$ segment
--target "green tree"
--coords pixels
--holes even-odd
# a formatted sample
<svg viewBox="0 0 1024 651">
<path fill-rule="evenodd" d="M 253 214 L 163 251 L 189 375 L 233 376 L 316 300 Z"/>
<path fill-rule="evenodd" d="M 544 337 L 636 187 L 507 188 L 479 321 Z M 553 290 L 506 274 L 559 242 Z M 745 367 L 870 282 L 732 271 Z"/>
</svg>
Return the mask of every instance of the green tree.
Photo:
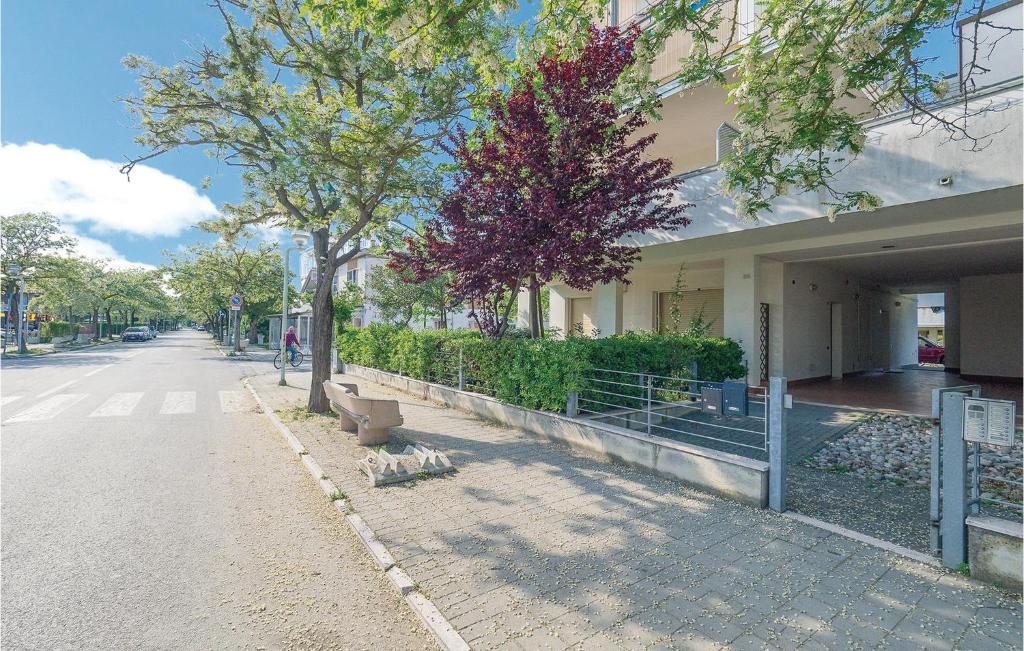
<svg viewBox="0 0 1024 651">
<path fill-rule="evenodd" d="M 374 268 L 370 274 L 367 284 L 367 302 L 374 306 L 383 319 L 406 326 L 418 316 L 436 318 L 443 328 L 447 328 L 448 318 L 451 312 L 459 308 L 463 302 L 452 294 L 449 274 L 442 274 L 418 283 L 413 273 L 406 269 L 397 270 L 388 265 L 381 265 Z"/>
<path fill-rule="evenodd" d="M 415 202 L 436 192 L 436 164 L 427 157 L 465 107 L 464 97 L 473 80 L 460 58 L 419 64 L 390 58 L 395 42 L 364 27 L 341 24 L 322 30 L 293 0 L 253 0 L 246 2 L 212 1 L 226 28 L 223 48 L 199 47 L 196 56 L 171 66 L 161 66 L 134 55 L 125 59 L 126 66 L 140 75 L 141 95 L 125 99 L 141 130 L 138 142 L 150 150 L 124 166 L 127 173 L 138 162 L 181 147 L 200 145 L 227 164 L 241 166 L 247 195 L 243 204 L 225 207 L 225 218 L 209 227 L 229 236 L 249 224 L 272 224 L 311 232 L 318 285 L 313 299 L 312 380 L 307 408 L 322 413 L 329 407 L 321 382 L 330 377 L 333 307 L 330 279 L 359 249 L 360 238 L 387 227 L 392 220 L 415 207 Z"/>
<path fill-rule="evenodd" d="M 219 311 L 226 308 L 230 295 L 239 294 L 243 297 L 243 304 L 234 321 L 234 344 L 236 353 L 241 350 L 242 321 L 248 315 L 250 340 L 254 340 L 256 327 L 260 321 L 280 307 L 280 294 L 279 283 L 283 275 L 283 265 L 280 257 L 271 244 L 254 244 L 249 240 L 239 239 L 219 242 L 212 246 L 196 245 L 179 254 L 165 254 L 168 259 L 165 269 L 169 276 L 168 283 L 189 311 L 204 318 L 210 323 L 215 320 Z"/>
<path fill-rule="evenodd" d="M 38 278 L 46 276 L 51 273 L 60 256 L 71 250 L 74 240 L 62 230 L 59 219 L 50 213 L 23 213 L 0 217 L 0 281 L 4 297 L 11 297 L 8 302 L 10 314 L 19 313 L 19 295 L 17 291 L 17 280 L 11 266 L 19 266 L 21 275 Z M 25 343 L 23 339 L 18 342 L 19 352 L 25 352 Z"/>
</svg>

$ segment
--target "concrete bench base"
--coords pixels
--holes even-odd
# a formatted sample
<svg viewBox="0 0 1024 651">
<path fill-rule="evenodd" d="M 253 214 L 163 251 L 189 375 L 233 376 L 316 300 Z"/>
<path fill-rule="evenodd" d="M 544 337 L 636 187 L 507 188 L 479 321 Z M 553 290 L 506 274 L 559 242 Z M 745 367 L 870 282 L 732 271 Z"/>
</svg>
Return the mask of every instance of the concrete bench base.
<svg viewBox="0 0 1024 651">
<path fill-rule="evenodd" d="M 1022 572 L 1022 540 L 1024 536 L 1021 523 L 985 516 L 969 516 L 966 520 L 968 534 L 969 566 L 973 578 L 1019 593 L 1024 589 L 1024 572 Z"/>
<path fill-rule="evenodd" d="M 680 481 L 700 489 L 756 507 L 766 508 L 768 500 L 768 463 L 645 434 L 610 425 L 582 421 L 559 414 L 516 407 L 493 398 L 353 364 L 344 364 L 343 372 L 475 414 L 527 432 L 541 438 L 565 443 L 572 447 L 651 471 L 661 476 Z"/>
</svg>

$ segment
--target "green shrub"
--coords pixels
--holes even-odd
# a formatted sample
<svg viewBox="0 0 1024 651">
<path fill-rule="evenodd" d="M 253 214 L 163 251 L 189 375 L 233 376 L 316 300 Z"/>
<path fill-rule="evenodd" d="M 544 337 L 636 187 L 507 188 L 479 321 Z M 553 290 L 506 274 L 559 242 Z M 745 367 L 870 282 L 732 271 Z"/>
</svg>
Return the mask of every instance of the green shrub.
<svg viewBox="0 0 1024 651">
<path fill-rule="evenodd" d="M 51 321 L 42 323 L 39 336 L 48 338 L 57 337 L 77 336 L 81 325 L 60 321 Z"/>
<path fill-rule="evenodd" d="M 386 324 L 376 324 L 363 328 L 346 330 L 337 338 L 340 360 L 451 386 L 457 385 L 460 351 L 467 389 L 495 396 L 500 400 L 523 407 L 556 411 L 563 410 L 568 393 L 586 388 L 599 369 L 658 375 L 679 380 L 659 380 L 659 386 L 669 388 L 685 385 L 695 363 L 698 379 L 718 381 L 746 376 L 741 347 L 730 339 L 685 336 L 678 334 L 631 333 L 600 339 L 572 337 L 563 340 L 515 338 L 497 340 L 483 339 L 478 332 L 469 330 L 417 330 Z M 640 388 L 618 387 L 615 392 L 639 396 Z M 623 380 L 623 376 L 612 374 L 608 378 Z"/>
</svg>

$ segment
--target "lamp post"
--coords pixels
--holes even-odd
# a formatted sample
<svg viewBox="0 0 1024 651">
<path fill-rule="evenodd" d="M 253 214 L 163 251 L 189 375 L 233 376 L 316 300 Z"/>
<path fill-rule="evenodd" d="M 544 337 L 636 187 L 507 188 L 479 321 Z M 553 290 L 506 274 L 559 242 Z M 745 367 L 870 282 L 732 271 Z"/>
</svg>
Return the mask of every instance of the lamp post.
<svg viewBox="0 0 1024 651">
<path fill-rule="evenodd" d="M 281 361 L 279 381 L 279 386 L 287 386 L 285 375 L 288 360 L 285 354 L 285 336 L 288 324 L 289 253 L 293 250 L 303 250 L 311 239 L 311 235 L 302 231 L 294 231 L 291 235 L 291 239 L 294 245 L 289 247 L 285 241 L 282 245 L 283 269 L 282 302 L 282 314 L 279 351 L 281 355 Z"/>
</svg>

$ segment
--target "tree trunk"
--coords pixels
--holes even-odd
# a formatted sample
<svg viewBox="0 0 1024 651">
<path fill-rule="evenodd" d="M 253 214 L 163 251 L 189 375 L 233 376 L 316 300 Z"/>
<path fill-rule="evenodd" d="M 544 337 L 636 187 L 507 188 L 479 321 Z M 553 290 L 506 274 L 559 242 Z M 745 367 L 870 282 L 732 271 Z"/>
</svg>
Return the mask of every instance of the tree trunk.
<svg viewBox="0 0 1024 651">
<path fill-rule="evenodd" d="M 318 283 L 312 304 L 313 313 L 311 327 L 312 374 L 307 409 L 315 413 L 325 413 L 329 411 L 329 402 L 323 389 L 322 383 L 331 378 L 331 353 L 333 333 L 334 307 L 330 280 L 334 277 L 337 267 L 332 260 L 327 260 L 327 255 L 329 232 L 325 227 L 314 232 L 314 247 Z"/>
<path fill-rule="evenodd" d="M 440 324 L 439 328 L 446 330 L 448 329 L 447 318 L 447 311 L 444 305 L 441 305 L 440 310 Z"/>
<path fill-rule="evenodd" d="M 540 313 L 540 289 L 535 278 L 531 277 L 529 281 L 529 290 L 528 307 L 530 334 L 531 338 L 536 339 L 542 337 L 541 323 L 542 317 Z"/>
<path fill-rule="evenodd" d="M 107 326 L 107 334 L 108 338 L 113 338 L 112 326 L 113 324 L 111 317 L 111 310 L 108 306 L 104 311 L 105 311 L 106 322 Z"/>
<path fill-rule="evenodd" d="M 12 341 L 15 343 L 15 348 L 20 352 L 22 349 L 22 341 L 18 339 L 18 335 L 20 300 L 20 296 L 16 286 L 10 301 L 10 310 L 7 316 L 9 330 L 9 334 L 13 337 Z"/>
<path fill-rule="evenodd" d="M 241 318 L 243 313 L 242 310 L 238 310 L 234 316 L 233 333 L 232 339 L 234 352 L 238 353 L 242 350 L 240 341 L 241 333 Z"/>
<path fill-rule="evenodd" d="M 102 338 L 100 337 L 99 314 L 99 309 L 94 307 L 92 311 L 92 320 L 94 331 L 93 336 L 93 340 L 98 341 Z"/>
<path fill-rule="evenodd" d="M 130 310 L 130 325 L 134 327 L 136 320 L 136 312 L 134 309 Z"/>
<path fill-rule="evenodd" d="M 257 333 L 257 329 L 258 321 L 254 318 L 250 318 L 249 331 L 248 336 L 248 340 L 250 344 L 257 344 L 258 340 Z"/>
</svg>

